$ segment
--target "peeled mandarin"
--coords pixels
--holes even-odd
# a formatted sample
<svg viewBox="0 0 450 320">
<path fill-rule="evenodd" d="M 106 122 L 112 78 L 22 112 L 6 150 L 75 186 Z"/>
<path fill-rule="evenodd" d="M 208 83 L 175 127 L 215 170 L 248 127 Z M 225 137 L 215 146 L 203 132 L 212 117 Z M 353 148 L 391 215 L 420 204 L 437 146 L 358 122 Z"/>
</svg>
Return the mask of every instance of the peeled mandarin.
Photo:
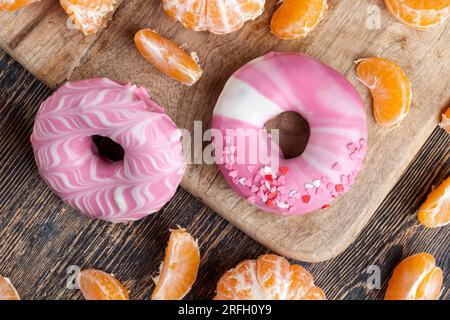
<svg viewBox="0 0 450 320">
<path fill-rule="evenodd" d="M 118 0 L 60 0 L 60 3 L 77 29 L 81 30 L 86 35 L 91 35 L 96 33 L 105 26 L 106 22 L 121 2 Z"/>
<path fill-rule="evenodd" d="M 434 27 L 440 24 L 446 20 L 450 14 L 450 0 L 385 0 L 386 7 L 391 14 L 403 23 L 411 27 L 422 30 Z"/>
<path fill-rule="evenodd" d="M 217 285 L 215 300 L 316 300 L 325 300 L 325 295 L 322 290 L 314 285 L 314 280 L 311 274 L 300 265 L 290 264 L 285 258 L 272 254 L 261 255 L 257 260 L 247 260 L 240 263 L 234 268 L 228 271 L 222 276 Z"/>
<path fill-rule="evenodd" d="M 180 22 L 185 27 L 197 31 L 208 31 L 215 34 L 225 34 L 239 30 L 247 21 L 256 19 L 264 11 L 265 0 L 207 0 L 193 0 L 189 1 L 181 0 L 162 0 L 164 9 L 168 16 L 174 20 Z"/>
<path fill-rule="evenodd" d="M 323 18 L 328 7 L 326 0 L 284 0 L 280 6 L 275 12 L 272 17 L 271 24 L 271 32 L 278 37 L 284 39 L 297 39 L 306 37 L 320 22 Z"/>
</svg>

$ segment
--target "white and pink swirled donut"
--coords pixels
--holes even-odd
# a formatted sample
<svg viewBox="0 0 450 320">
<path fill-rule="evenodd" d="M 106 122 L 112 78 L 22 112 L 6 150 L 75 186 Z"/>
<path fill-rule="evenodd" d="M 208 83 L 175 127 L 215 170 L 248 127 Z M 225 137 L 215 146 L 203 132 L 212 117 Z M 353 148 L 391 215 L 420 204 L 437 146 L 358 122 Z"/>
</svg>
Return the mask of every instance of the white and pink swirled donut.
<svg viewBox="0 0 450 320">
<path fill-rule="evenodd" d="M 39 173 L 55 193 L 68 203 L 91 217 L 113 222 L 126 222 L 140 219 L 158 210 L 172 198 L 180 182 L 186 167 L 182 154 L 182 147 L 180 141 L 181 133 L 161 107 L 151 100 L 147 91 L 143 88 L 129 84 L 123 85 L 111 80 L 104 78 L 65 84 L 42 104 L 36 117 L 31 140 Z M 92 140 L 94 135 L 110 138 L 124 149 L 124 157 L 122 161 L 112 162 L 99 156 Z"/>
<path fill-rule="evenodd" d="M 342 75 L 333 69 L 305 55 L 294 53 L 270 53 L 249 63 L 234 73 L 225 86 L 215 108 L 212 127 L 223 133 L 224 139 L 222 157 L 219 168 L 227 181 L 237 193 L 262 210 L 285 215 L 294 214 L 304 214 L 322 208 L 326 208 L 337 197 L 348 191 L 355 178 L 362 167 L 367 147 L 367 129 L 366 114 L 360 97 L 349 81 Z M 250 147 L 249 140 L 239 146 L 236 138 L 227 132 L 252 129 L 261 131 L 267 121 L 286 111 L 298 112 L 310 125 L 310 139 L 303 153 L 298 157 L 291 159 L 285 159 L 278 147 L 268 135 L 266 139 L 260 139 L 260 143 L 280 152 L 279 165 L 275 170 L 270 163 L 248 163 L 248 156 L 257 152 Z"/>
</svg>

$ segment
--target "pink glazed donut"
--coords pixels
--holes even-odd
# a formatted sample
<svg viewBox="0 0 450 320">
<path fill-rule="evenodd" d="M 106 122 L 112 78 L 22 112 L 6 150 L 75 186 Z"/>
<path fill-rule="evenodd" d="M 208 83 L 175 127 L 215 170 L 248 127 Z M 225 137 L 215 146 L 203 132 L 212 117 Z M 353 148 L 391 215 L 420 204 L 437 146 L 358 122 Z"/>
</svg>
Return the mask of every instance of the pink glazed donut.
<svg viewBox="0 0 450 320">
<path fill-rule="evenodd" d="M 262 210 L 285 215 L 296 215 L 305 214 L 321 208 L 327 208 L 333 200 L 348 191 L 363 164 L 367 146 L 367 129 L 366 114 L 360 97 L 349 81 L 342 75 L 333 69 L 305 55 L 294 53 L 270 53 L 247 64 L 233 74 L 226 84 L 215 107 L 212 127 L 222 133 L 223 142 L 219 147 L 215 141 L 215 153 L 220 155 L 218 165 L 226 180 L 237 193 Z M 239 145 L 236 132 L 243 130 L 247 132 L 257 131 L 262 132 L 266 122 L 282 113 L 289 111 L 298 112 L 310 125 L 310 139 L 302 155 L 292 159 L 285 159 L 277 144 L 272 140 L 270 134 L 259 140 L 266 149 L 278 151 L 280 155 L 276 169 L 270 162 L 260 162 L 252 163 L 248 161 L 249 155 L 257 153 L 250 145 L 249 139 Z"/>
<path fill-rule="evenodd" d="M 158 210 L 172 198 L 180 182 L 186 167 L 182 154 L 182 147 L 180 141 L 181 133 L 161 107 L 151 100 L 146 89 L 130 84 L 123 85 L 111 80 L 104 78 L 65 84 L 42 104 L 36 117 L 31 138 L 36 162 L 40 174 L 53 191 L 66 202 L 91 217 L 113 222 L 126 222 L 140 219 Z M 92 139 L 94 135 L 108 137 L 124 149 L 124 157 L 122 161 L 113 162 L 99 156 Z"/>
</svg>

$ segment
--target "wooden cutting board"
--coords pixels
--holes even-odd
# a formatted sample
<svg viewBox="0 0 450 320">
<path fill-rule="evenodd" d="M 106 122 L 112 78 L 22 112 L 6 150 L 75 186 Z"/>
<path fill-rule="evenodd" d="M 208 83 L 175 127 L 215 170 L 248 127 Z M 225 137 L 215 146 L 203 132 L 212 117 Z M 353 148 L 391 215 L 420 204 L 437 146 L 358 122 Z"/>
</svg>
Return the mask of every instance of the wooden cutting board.
<svg viewBox="0 0 450 320">
<path fill-rule="evenodd" d="M 202 121 L 204 130 L 209 128 L 215 103 L 228 77 L 246 62 L 270 51 L 293 51 L 305 53 L 328 64 L 343 73 L 356 87 L 365 101 L 369 125 L 369 148 L 364 167 L 351 191 L 339 199 L 328 209 L 298 217 L 279 217 L 259 211 L 238 197 L 228 186 L 214 165 L 190 165 L 181 185 L 250 236 L 280 254 L 303 261 L 316 262 L 333 258 L 350 245 L 368 222 L 377 208 L 390 191 L 436 125 L 440 113 L 450 99 L 450 22 L 428 31 L 412 30 L 398 22 L 387 13 L 382 0 L 363 0 L 329 1 L 330 9 L 321 25 L 306 40 L 284 41 L 276 38 L 268 32 L 269 20 L 278 0 L 267 0 L 265 13 L 255 21 L 247 24 L 238 32 L 221 36 L 187 30 L 166 16 L 158 0 L 124 0 L 106 30 L 95 36 L 85 37 L 75 30 L 67 30 L 66 16 L 56 0 L 44 0 L 17 13 L 0 13 L 0 46 L 50 87 L 56 87 L 68 79 L 73 80 L 102 76 L 146 86 L 151 92 L 154 100 L 163 105 L 178 126 L 192 131 L 194 120 Z M 410 113 L 400 126 L 392 129 L 382 129 L 373 120 L 369 92 L 356 80 L 354 61 L 360 58 L 377 55 L 391 59 L 401 64 L 409 75 L 413 86 L 413 105 Z M 133 34 L 142 27 L 149 27 L 197 52 L 205 71 L 199 83 L 192 88 L 185 87 L 159 73 L 140 57 L 133 43 Z M 366 23 L 380 11 L 381 29 L 370 30 Z"/>
</svg>

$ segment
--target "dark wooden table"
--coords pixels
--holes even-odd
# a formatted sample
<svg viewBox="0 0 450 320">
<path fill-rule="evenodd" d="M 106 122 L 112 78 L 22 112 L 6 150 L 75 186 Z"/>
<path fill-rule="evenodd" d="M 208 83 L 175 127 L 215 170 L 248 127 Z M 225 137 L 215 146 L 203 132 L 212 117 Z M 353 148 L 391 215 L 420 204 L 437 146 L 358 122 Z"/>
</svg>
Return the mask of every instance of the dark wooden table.
<svg viewBox="0 0 450 320">
<path fill-rule="evenodd" d="M 11 278 L 23 299 L 81 299 L 79 291 L 66 288 L 68 266 L 74 265 L 84 268 L 98 268 L 115 274 L 128 288 L 132 299 L 148 299 L 153 289 L 152 276 L 156 275 L 169 234 L 168 229 L 180 225 L 188 229 L 199 241 L 202 258 L 198 279 L 187 299 L 209 299 L 213 297 L 216 284 L 223 272 L 245 259 L 252 259 L 269 251 L 251 239 L 181 188 L 171 202 L 157 214 L 135 223 L 116 225 L 88 219 L 60 201 L 47 187 L 37 172 L 29 139 L 35 114 L 39 104 L 53 92 L 36 79 L 8 56 L 0 50 L 0 274 Z M 338 257 L 328 262 L 313 264 L 303 264 L 314 276 L 318 285 L 323 288 L 329 299 L 379 299 L 383 297 L 387 282 L 394 267 L 403 257 L 424 251 L 434 254 L 439 266 L 444 269 L 444 288 L 440 298 L 450 300 L 450 226 L 427 230 L 418 223 L 416 211 L 432 187 L 448 176 L 450 169 L 450 136 L 437 127 L 396 187 L 385 200 L 355 243 Z M 367 285 L 368 269 L 372 265 L 380 266 L 382 285 L 381 289 L 369 289 Z"/>
</svg>

